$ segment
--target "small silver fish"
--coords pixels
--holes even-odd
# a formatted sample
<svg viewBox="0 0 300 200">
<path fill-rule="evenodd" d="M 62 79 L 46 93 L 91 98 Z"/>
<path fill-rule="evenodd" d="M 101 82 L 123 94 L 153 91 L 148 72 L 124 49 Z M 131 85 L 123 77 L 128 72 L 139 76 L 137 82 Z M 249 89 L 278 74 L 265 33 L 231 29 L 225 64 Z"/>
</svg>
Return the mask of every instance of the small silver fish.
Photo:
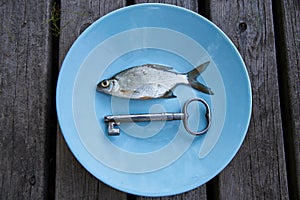
<svg viewBox="0 0 300 200">
<path fill-rule="evenodd" d="M 192 70 L 185 74 L 174 72 L 171 67 L 164 66 L 155 64 L 145 64 L 140 66 L 136 66 L 122 71 L 118 73 L 111 78 L 102 80 L 97 86 L 97 91 L 116 96 L 125 98 L 136 99 L 168 98 L 176 97 L 172 92 L 175 87 L 180 84 L 188 85 L 204 93 L 212 95 L 213 93 L 210 88 L 202 84 L 197 81 L 197 77 L 206 69 L 210 62 L 209 61 L 204 63 Z"/>
</svg>

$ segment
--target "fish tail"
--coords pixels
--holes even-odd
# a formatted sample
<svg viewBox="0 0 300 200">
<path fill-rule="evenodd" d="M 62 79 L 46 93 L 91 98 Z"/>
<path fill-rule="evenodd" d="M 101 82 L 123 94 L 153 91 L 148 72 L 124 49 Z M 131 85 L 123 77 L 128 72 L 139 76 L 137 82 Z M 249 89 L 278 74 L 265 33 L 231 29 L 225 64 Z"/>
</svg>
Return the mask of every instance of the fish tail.
<svg viewBox="0 0 300 200">
<path fill-rule="evenodd" d="M 207 94 L 213 95 L 214 94 L 210 88 L 204 85 L 197 81 L 197 77 L 206 69 L 210 62 L 208 61 L 200 65 L 194 69 L 187 73 L 187 76 L 189 83 L 193 88 L 198 90 Z"/>
</svg>

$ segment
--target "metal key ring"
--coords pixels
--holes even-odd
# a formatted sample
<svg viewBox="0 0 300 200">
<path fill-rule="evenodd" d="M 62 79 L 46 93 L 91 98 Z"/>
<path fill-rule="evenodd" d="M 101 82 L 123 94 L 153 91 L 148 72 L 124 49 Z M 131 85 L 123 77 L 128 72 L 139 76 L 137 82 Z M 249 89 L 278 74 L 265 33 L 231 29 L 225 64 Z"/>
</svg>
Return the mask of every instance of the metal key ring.
<svg viewBox="0 0 300 200">
<path fill-rule="evenodd" d="M 193 98 L 189 100 L 184 104 L 183 110 L 184 116 L 183 123 L 186 130 L 191 134 L 196 136 L 201 135 L 207 132 L 211 125 L 211 112 L 209 106 L 206 101 L 200 98 Z M 187 110 L 190 103 L 196 101 L 198 101 L 202 103 L 206 108 L 206 112 L 205 116 L 207 121 L 207 125 L 206 126 L 203 130 L 199 131 L 195 131 L 191 130 L 188 126 L 188 112 Z"/>
</svg>

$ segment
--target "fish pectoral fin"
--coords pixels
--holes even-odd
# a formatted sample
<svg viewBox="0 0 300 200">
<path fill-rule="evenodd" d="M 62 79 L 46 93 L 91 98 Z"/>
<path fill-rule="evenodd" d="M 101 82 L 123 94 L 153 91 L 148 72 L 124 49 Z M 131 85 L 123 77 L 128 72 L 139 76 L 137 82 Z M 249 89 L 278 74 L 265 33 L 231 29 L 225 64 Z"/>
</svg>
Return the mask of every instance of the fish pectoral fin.
<svg viewBox="0 0 300 200">
<path fill-rule="evenodd" d="M 163 98 L 175 98 L 178 96 L 174 95 L 174 94 L 172 90 L 170 90 L 166 92 L 162 97 Z"/>
<path fill-rule="evenodd" d="M 141 93 L 137 90 L 130 90 L 120 89 L 120 93 L 121 92 L 126 95 L 129 95 Z"/>
</svg>

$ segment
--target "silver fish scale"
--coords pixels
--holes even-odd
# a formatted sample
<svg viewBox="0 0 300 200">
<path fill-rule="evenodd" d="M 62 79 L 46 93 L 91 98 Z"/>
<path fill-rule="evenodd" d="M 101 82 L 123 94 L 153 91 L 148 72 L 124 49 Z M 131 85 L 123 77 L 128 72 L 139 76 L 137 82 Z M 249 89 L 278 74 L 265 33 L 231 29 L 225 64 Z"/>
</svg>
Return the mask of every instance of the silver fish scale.
<svg viewBox="0 0 300 200">
<path fill-rule="evenodd" d="M 129 69 L 122 72 L 116 75 L 115 77 L 118 81 L 120 91 L 133 91 L 131 98 L 140 98 L 138 97 L 146 95 L 150 97 L 158 97 L 162 96 L 173 88 L 178 84 L 188 84 L 188 81 L 186 75 L 181 74 L 174 72 L 168 70 L 172 69 L 167 67 L 156 65 L 145 65 L 138 67 Z"/>
</svg>

